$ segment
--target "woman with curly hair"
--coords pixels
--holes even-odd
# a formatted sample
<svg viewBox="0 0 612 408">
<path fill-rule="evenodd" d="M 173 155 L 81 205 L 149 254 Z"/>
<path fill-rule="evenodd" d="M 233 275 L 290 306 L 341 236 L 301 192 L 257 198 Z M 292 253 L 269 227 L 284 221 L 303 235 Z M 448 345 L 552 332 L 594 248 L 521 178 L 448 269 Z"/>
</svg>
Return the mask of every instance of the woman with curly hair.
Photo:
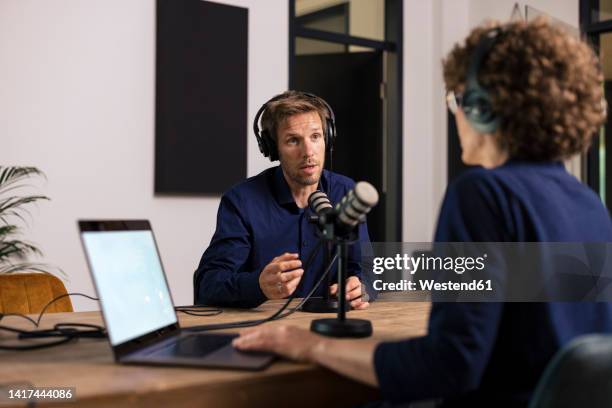
<svg viewBox="0 0 612 408">
<path fill-rule="evenodd" d="M 605 118 L 601 71 L 596 56 L 586 43 L 539 19 L 531 23 L 521 22 L 475 28 L 463 44 L 457 44 L 443 63 L 449 109 L 455 114 L 464 163 L 478 166 L 467 171 L 448 187 L 440 213 L 435 238 L 436 242 L 612 242 L 612 223 L 608 212 L 594 193 L 565 171 L 561 161 L 586 150 Z M 235 343 L 238 348 L 270 350 L 290 358 L 317 363 L 357 380 L 378 387 L 387 402 L 394 404 L 426 399 L 440 399 L 443 406 L 526 406 L 545 367 L 555 353 L 574 337 L 587 333 L 612 332 L 612 306 L 607 303 L 451 303 L 433 302 L 427 336 L 394 342 L 327 339 L 293 327 L 268 327 L 245 331 Z"/>
</svg>

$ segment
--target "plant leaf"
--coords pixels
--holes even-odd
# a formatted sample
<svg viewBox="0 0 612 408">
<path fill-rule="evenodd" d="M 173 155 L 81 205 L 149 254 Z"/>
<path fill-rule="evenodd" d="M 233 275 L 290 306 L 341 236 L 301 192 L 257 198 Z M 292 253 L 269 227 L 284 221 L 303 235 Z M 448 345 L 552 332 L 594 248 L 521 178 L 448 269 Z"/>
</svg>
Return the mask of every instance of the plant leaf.
<svg viewBox="0 0 612 408">
<path fill-rule="evenodd" d="M 11 234 L 16 234 L 19 232 L 19 228 L 15 225 L 10 225 L 6 225 L 0 226 L 0 241 L 1 241 L 7 236 Z"/>
<path fill-rule="evenodd" d="M 4 240 L 0 242 L 0 261 L 9 257 L 15 257 L 23 259 L 29 254 L 43 255 L 42 253 L 37 247 L 32 244 L 28 242 L 14 240 L 8 241 Z"/>
<path fill-rule="evenodd" d="M 39 200 L 49 200 L 49 198 L 45 196 L 39 195 L 34 196 L 16 197 L 10 197 L 6 199 L 0 201 L 0 214 L 12 208 L 18 207 L 25 204 L 33 203 Z"/>
<path fill-rule="evenodd" d="M 18 197 L 10 197 L 0 201 L 0 220 L 6 224 L 8 224 L 7 219 L 11 216 L 15 216 L 21 219 L 26 225 L 28 221 L 23 218 L 20 213 L 26 213 L 31 217 L 30 213 L 27 209 L 22 207 L 24 205 L 34 203 L 40 200 L 49 200 L 49 198 L 45 196 L 39 195 L 34 196 Z"/>
<path fill-rule="evenodd" d="M 6 187 L 10 186 L 29 177 L 33 175 L 41 176 L 46 178 L 43 172 L 35 167 L 31 167 L 13 166 L 6 167 L 0 166 L 0 193 L 2 193 Z"/>
<path fill-rule="evenodd" d="M 24 262 L 14 263 L 10 259 L 17 259 L 21 261 L 31 254 L 42 255 L 41 251 L 32 243 L 15 239 L 20 231 L 19 227 L 8 222 L 9 217 L 16 217 L 27 224 L 27 220 L 23 217 L 24 213 L 31 217 L 30 211 L 23 207 L 41 200 L 49 200 L 48 196 L 38 195 L 30 195 L 25 197 L 13 196 L 0 200 L 0 221 L 5 224 L 0 226 L 0 274 L 11 273 L 23 271 L 34 271 L 43 273 L 54 274 L 50 271 L 59 272 L 63 277 L 67 276 L 60 268 L 41 263 L 31 262 Z M 17 189 L 29 186 L 19 183 L 34 175 L 46 178 L 43 172 L 35 167 L 15 166 L 0 166 L 0 196 Z"/>
</svg>

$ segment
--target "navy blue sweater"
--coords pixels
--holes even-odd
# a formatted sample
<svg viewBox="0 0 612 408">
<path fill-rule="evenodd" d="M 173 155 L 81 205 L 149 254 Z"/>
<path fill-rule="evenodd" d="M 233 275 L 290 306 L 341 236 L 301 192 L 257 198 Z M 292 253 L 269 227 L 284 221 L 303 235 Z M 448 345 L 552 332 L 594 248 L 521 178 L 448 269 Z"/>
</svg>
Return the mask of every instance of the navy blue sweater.
<svg viewBox="0 0 612 408">
<path fill-rule="evenodd" d="M 443 397 L 445 406 L 526 406 L 533 390 L 547 363 L 560 348 L 575 336 L 595 332 L 612 332 L 612 306 L 607 303 L 433 303 L 427 336 L 403 341 L 382 343 L 375 349 L 375 369 L 384 398 L 392 403 Z M 612 224 L 609 214 L 595 193 L 568 174 L 560 163 L 532 163 L 512 161 L 493 170 L 477 168 L 468 171 L 448 187 L 439 217 L 435 238 L 437 242 L 501 241 L 520 242 L 612 241 Z"/>
</svg>

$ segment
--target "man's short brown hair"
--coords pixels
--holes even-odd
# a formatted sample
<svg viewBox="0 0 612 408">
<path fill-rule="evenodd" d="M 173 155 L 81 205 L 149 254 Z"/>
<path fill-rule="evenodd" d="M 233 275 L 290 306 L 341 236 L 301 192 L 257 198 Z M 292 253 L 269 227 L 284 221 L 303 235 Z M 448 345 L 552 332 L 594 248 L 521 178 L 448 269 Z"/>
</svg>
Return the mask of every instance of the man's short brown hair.
<svg viewBox="0 0 612 408">
<path fill-rule="evenodd" d="M 457 44 L 443 62 L 444 78 L 447 89 L 456 91 L 466 84 L 466 75 L 473 50 L 487 31 L 501 25 L 503 32 L 480 68 L 477 80 L 489 93 L 493 110 L 500 119 L 497 143 L 508 150 L 511 158 L 539 161 L 564 159 L 588 149 L 593 135 L 604 122 L 606 113 L 602 85 L 603 77 L 597 56 L 585 42 L 548 23 L 543 17 L 530 22 L 491 23 L 473 30 L 462 44 Z"/>
<path fill-rule="evenodd" d="M 262 128 L 269 132 L 273 140 L 277 142 L 278 138 L 277 132 L 280 126 L 284 124 L 288 117 L 298 114 L 312 112 L 317 112 L 320 118 L 323 131 L 326 132 L 326 121 L 328 117 L 328 112 L 325 104 L 319 97 L 308 95 L 302 92 L 293 90 L 290 90 L 276 96 L 273 101 L 268 103 L 266 108 L 261 118 L 261 122 Z"/>
</svg>

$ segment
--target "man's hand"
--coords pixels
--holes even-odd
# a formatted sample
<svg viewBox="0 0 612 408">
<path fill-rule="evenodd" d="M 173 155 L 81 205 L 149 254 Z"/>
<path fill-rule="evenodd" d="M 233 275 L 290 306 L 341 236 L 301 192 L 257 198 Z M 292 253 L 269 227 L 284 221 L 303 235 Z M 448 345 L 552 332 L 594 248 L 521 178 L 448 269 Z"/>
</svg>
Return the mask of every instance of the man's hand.
<svg viewBox="0 0 612 408">
<path fill-rule="evenodd" d="M 362 300 L 362 286 L 360 280 L 355 276 L 350 276 L 346 281 L 346 300 L 349 300 L 352 308 L 358 310 L 365 309 L 369 306 L 369 302 Z M 334 284 L 330 286 L 330 295 L 336 295 L 338 291 L 338 284 Z"/>
<path fill-rule="evenodd" d="M 268 299 L 282 299 L 292 294 L 295 290 L 303 274 L 302 263 L 298 258 L 298 254 L 294 253 L 286 253 L 275 258 L 267 265 L 263 269 L 259 277 L 259 284 L 262 291 Z"/>
<path fill-rule="evenodd" d="M 240 337 L 234 339 L 232 343 L 237 349 L 247 351 L 268 351 L 285 357 L 289 359 L 304 362 L 314 362 L 314 354 L 315 348 L 323 346 L 324 338 L 307 330 L 293 326 L 281 325 L 267 325 L 257 328 L 246 329 L 240 332 Z"/>
</svg>

